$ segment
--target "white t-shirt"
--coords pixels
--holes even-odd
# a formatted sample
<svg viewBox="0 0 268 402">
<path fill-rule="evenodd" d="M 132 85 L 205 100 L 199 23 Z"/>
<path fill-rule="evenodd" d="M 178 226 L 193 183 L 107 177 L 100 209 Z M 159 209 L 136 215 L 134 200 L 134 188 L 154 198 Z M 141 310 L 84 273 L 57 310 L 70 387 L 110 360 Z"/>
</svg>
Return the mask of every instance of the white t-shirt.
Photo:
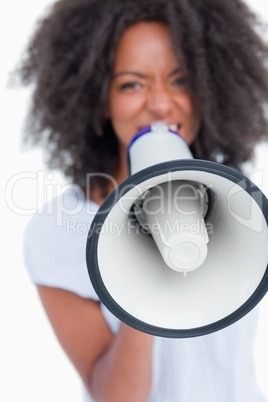
<svg viewBox="0 0 268 402">
<path fill-rule="evenodd" d="M 148 402 L 262 402 L 266 400 L 258 389 L 254 375 L 253 358 L 252 348 L 257 324 L 257 310 L 255 309 L 236 323 L 215 333 L 196 338 L 180 339 L 174 339 L 155 337 L 153 359 L 153 384 L 150 397 Z M 70 189 L 47 204 L 31 219 L 25 231 L 24 242 L 24 253 L 26 266 L 32 281 L 37 284 L 61 288 L 75 293 L 83 297 L 99 300 L 90 282 L 85 259 L 87 237 L 90 225 L 98 209 L 95 203 L 85 200 L 81 193 L 76 189 Z M 101 304 L 103 315 L 114 334 L 118 331 L 120 322 Z M 89 394 L 85 391 L 84 401 L 88 402 L 92 400 Z"/>
</svg>

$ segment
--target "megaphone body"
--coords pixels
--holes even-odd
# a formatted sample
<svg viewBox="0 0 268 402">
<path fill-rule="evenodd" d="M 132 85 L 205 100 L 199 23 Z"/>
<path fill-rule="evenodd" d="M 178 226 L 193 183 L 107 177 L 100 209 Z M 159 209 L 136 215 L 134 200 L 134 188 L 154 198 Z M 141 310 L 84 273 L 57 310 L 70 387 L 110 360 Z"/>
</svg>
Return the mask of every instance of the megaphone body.
<svg viewBox="0 0 268 402">
<path fill-rule="evenodd" d="M 137 134 L 130 144 L 128 152 L 130 177 L 116 188 L 107 198 L 101 206 L 92 223 L 88 236 L 86 257 L 89 275 L 94 288 L 102 303 L 120 320 L 137 329 L 156 336 L 173 337 L 187 337 L 204 335 L 226 327 L 244 316 L 262 299 L 268 289 L 268 201 L 262 192 L 247 178 L 235 170 L 217 163 L 194 159 L 185 141 L 163 123 L 156 123 Z"/>
</svg>

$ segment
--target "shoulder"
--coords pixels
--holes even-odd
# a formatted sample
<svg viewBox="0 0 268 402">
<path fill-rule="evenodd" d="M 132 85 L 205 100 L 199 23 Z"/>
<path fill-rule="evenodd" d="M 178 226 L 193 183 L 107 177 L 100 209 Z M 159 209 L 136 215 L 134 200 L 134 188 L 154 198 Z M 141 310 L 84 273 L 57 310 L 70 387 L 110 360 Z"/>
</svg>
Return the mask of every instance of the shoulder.
<svg viewBox="0 0 268 402">
<path fill-rule="evenodd" d="M 43 206 L 30 220 L 25 230 L 23 243 L 24 257 L 25 264 L 32 281 L 40 285 L 57 287 L 72 291 L 84 297 L 90 297 L 97 298 L 90 282 L 87 271 L 85 255 L 86 251 L 86 244 L 88 232 L 93 219 L 99 207 L 94 203 L 85 199 L 78 189 L 72 188 L 59 195 Z"/>
</svg>

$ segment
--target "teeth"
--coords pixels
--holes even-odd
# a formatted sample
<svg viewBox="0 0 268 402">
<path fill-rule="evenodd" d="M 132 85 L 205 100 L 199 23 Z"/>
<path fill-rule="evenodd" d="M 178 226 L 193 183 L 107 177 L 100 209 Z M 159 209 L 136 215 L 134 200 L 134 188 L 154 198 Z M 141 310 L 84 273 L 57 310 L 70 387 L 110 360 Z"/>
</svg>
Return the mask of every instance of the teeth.
<svg viewBox="0 0 268 402">
<path fill-rule="evenodd" d="M 173 123 L 175 124 L 169 124 L 168 127 L 170 130 L 177 132 L 181 129 L 181 124 L 179 123 Z M 138 126 L 138 131 L 139 131 L 145 128 L 147 126 L 140 126 L 139 128 Z"/>
<path fill-rule="evenodd" d="M 178 129 L 178 124 L 172 124 L 170 125 L 169 126 L 170 130 L 175 131 L 179 130 Z"/>
</svg>

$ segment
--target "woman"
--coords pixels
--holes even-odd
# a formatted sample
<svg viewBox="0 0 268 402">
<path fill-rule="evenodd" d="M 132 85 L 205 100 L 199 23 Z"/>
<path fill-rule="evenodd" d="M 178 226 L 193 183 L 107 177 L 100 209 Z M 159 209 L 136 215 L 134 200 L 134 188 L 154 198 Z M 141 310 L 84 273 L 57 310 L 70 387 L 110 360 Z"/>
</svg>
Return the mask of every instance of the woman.
<svg viewBox="0 0 268 402">
<path fill-rule="evenodd" d="M 20 71 L 23 82 L 36 84 L 27 136 L 47 148 L 50 167 L 61 169 L 81 191 L 73 190 L 48 204 L 43 212 L 36 215 L 29 224 L 25 236 L 25 261 L 31 277 L 36 284 L 43 304 L 60 343 L 78 371 L 86 389 L 85 400 L 125 402 L 129 401 L 194 402 L 259 402 L 265 400 L 256 387 L 252 372 L 251 351 L 256 321 L 255 311 L 230 327 L 211 335 L 193 339 L 163 339 L 139 332 L 116 320 L 99 301 L 89 282 L 84 257 L 87 231 L 78 230 L 81 224 L 90 223 L 99 206 L 115 186 L 127 178 L 126 148 L 138 130 L 156 121 L 166 122 L 173 130 L 178 131 L 190 146 L 195 157 L 217 161 L 238 168 L 252 157 L 254 145 L 267 136 L 267 122 L 264 112 L 264 105 L 268 97 L 267 73 L 264 62 L 267 56 L 267 49 L 255 32 L 256 19 L 239 0 L 145 0 L 59 0 L 40 23 L 31 43 Z M 86 181 L 90 176 L 90 187 Z"/>
</svg>

